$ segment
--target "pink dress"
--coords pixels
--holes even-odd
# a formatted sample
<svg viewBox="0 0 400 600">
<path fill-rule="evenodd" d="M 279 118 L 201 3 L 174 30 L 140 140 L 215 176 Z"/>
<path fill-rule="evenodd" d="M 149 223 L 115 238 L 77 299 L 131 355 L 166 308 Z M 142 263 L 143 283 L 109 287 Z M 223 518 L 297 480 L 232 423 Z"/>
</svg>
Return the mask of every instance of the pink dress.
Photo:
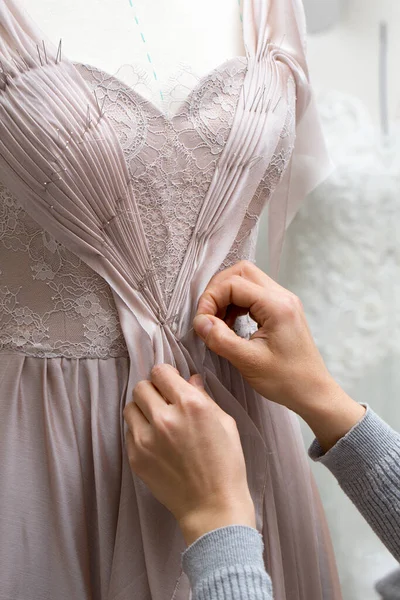
<svg viewBox="0 0 400 600">
<path fill-rule="evenodd" d="M 269 234 L 272 268 L 276 272 L 284 231 L 307 192 L 328 169 L 310 88 L 304 53 L 304 23 L 300 0 L 246 0 L 243 18 L 247 56 L 233 58 L 203 78 L 170 120 L 133 88 L 91 66 L 70 63 L 59 48 L 51 46 L 14 0 L 0 0 L 0 569 L 1 597 L 9 600 L 74 599 L 85 600 L 187 600 L 191 594 L 179 560 L 185 545 L 174 518 L 131 472 L 124 447 L 125 424 L 121 413 L 137 381 L 148 377 L 153 364 L 167 362 L 176 366 L 185 378 L 196 371 L 204 376 L 209 394 L 237 421 L 245 454 L 249 485 L 257 511 L 257 526 L 264 536 L 266 565 L 272 576 L 276 600 L 339 600 L 341 596 L 329 536 L 295 417 L 288 411 L 258 396 L 227 361 L 210 352 L 190 327 L 199 297 L 212 274 L 244 257 L 253 261 L 258 220 L 264 205 L 269 207 Z M 236 323 L 239 335 L 250 336 L 256 325 L 247 317 Z"/>
</svg>

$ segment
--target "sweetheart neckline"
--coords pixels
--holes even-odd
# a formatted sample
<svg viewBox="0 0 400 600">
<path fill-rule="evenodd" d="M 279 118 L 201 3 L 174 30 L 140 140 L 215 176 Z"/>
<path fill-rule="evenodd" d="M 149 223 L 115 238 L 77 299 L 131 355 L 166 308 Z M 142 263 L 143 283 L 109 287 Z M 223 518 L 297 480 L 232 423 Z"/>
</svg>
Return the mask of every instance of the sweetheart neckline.
<svg viewBox="0 0 400 600">
<path fill-rule="evenodd" d="M 150 107 L 167 121 L 172 123 L 177 115 L 177 113 L 173 113 L 170 117 L 154 103 L 135 91 L 133 87 L 123 82 L 120 78 L 105 71 L 89 63 L 83 63 L 69 59 L 67 55 L 67 59 L 76 69 L 76 65 L 82 65 L 96 69 L 108 77 L 113 78 L 122 84 L 126 86 L 128 90 L 133 92 L 138 97 L 142 100 L 148 102 Z M 249 57 L 247 47 L 246 48 L 246 56 L 238 55 L 224 61 L 208 72 L 203 76 L 189 93 L 187 97 L 181 104 L 181 106 L 191 99 L 194 94 L 201 86 L 204 81 L 210 78 L 215 71 L 221 70 L 223 66 L 231 62 L 243 59 L 248 65 L 248 59 Z M 243 15 L 241 30 L 242 42 L 245 46 L 245 17 Z M 29 19 L 32 25 L 39 30 L 41 30 L 41 28 L 34 18 L 26 11 Z M 131 66 L 135 66 L 133 62 Z M 121 67 L 117 71 L 117 72 L 123 67 Z M 54 46 L 53 42 L 50 43 Z"/>
<path fill-rule="evenodd" d="M 163 118 L 165 122 L 173 123 L 179 116 L 181 110 L 184 105 L 190 105 L 193 97 L 206 81 L 210 79 L 214 73 L 221 72 L 231 64 L 237 62 L 241 62 L 246 69 L 248 65 L 248 57 L 239 55 L 226 60 L 218 65 L 199 79 L 196 85 L 190 90 L 188 94 L 180 103 L 176 111 L 169 116 L 152 101 L 136 91 L 134 87 L 124 82 L 117 74 L 122 67 L 120 67 L 114 75 L 96 66 L 89 63 L 82 63 L 78 61 L 70 61 L 75 68 L 83 67 L 89 70 L 97 72 L 104 76 L 104 80 L 113 80 L 125 87 L 125 91 L 137 97 L 142 102 L 148 106 L 159 117 Z M 242 93 L 244 80 L 243 80 L 240 93 Z M 136 66 L 133 64 L 128 66 Z"/>
</svg>

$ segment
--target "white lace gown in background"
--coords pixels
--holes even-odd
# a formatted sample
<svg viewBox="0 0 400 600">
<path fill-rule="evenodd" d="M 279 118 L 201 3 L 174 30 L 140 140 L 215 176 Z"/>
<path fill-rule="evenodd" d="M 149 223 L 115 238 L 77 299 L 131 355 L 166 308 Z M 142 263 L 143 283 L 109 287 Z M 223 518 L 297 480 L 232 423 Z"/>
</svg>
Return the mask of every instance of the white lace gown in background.
<svg viewBox="0 0 400 600">
<path fill-rule="evenodd" d="M 358 401 L 366 402 L 396 429 L 400 429 L 400 259 L 400 129 L 392 125 L 390 137 L 383 138 L 361 102 L 352 96 L 337 92 L 319 94 L 318 101 L 324 132 L 336 169 L 332 176 L 307 199 L 288 231 L 280 281 L 301 297 L 315 338 L 330 371 L 348 393 Z M 378 596 L 374 589 L 376 581 L 397 566 L 395 562 L 345 496 L 331 475 L 317 465 L 314 470 L 328 516 L 341 578 L 345 600 L 376 600 Z M 305 430 L 306 439 L 310 442 L 311 434 Z"/>
</svg>

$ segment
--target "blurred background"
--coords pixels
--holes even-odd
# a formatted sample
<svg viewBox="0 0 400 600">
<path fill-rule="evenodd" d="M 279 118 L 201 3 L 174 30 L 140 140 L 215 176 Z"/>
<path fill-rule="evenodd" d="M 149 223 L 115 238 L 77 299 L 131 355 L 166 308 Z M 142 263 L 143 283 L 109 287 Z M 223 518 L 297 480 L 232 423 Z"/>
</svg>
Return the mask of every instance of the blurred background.
<svg viewBox="0 0 400 600">
<path fill-rule="evenodd" d="M 288 230 L 280 274 L 280 282 L 295 292 L 302 300 L 315 338 L 331 372 L 352 397 L 368 404 L 396 429 L 400 430 L 400 229 L 400 133 L 399 129 L 400 79 L 398 65 L 400 53 L 400 1 L 393 0 L 304 0 L 308 24 L 308 59 L 327 145 L 335 167 L 329 179 L 310 195 Z M 345 496 L 331 474 L 320 465 L 312 465 L 325 507 L 333 539 L 345 600 L 376 600 L 382 597 L 375 589 L 375 584 L 398 566 Z M 268 228 L 261 226 L 258 250 L 258 264 L 267 269 L 266 238 L 261 234 Z M 304 436 L 307 446 L 312 439 L 312 433 L 304 426 Z M 400 598 L 400 589 L 384 598 Z"/>
</svg>

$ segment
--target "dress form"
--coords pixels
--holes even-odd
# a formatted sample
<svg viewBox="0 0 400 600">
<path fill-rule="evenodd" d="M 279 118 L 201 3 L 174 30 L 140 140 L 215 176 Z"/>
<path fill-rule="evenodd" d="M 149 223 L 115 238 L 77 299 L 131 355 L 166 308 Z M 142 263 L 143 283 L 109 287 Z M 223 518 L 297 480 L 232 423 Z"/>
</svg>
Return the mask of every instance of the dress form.
<svg viewBox="0 0 400 600">
<path fill-rule="evenodd" d="M 56 44 L 61 37 L 63 41 L 63 51 L 71 60 L 89 64 L 111 74 L 116 74 L 129 85 L 132 72 L 121 66 L 134 64 L 148 74 L 148 84 L 156 98 L 160 96 L 160 90 L 168 89 L 170 80 L 175 77 L 181 64 L 188 66 L 197 77 L 201 77 L 229 58 L 244 54 L 241 25 L 241 8 L 239 0 L 220 0 L 217 4 L 212 0 L 205 0 L 188 3 L 184 0 L 104 0 L 100 3 L 95 0 L 61 0 L 55 4 L 50 0 L 21 0 L 19 4 L 25 8 L 47 37 Z"/>
<path fill-rule="evenodd" d="M 378 37 L 379 22 L 383 21 L 388 23 L 388 77 L 390 89 L 390 95 L 388 109 L 390 122 L 398 116 L 398 99 L 400 95 L 400 81 L 397 75 L 397 60 L 400 50 L 400 40 L 396 33 L 400 25 L 400 4 L 389 0 L 383 0 L 377 3 L 372 0 L 349 0 L 345 4 L 342 19 L 333 30 L 309 38 L 308 45 L 309 50 L 308 55 L 311 72 L 315 86 L 327 90 L 338 90 L 353 95 L 364 103 L 375 124 L 379 127 L 380 111 L 378 78 L 379 66 Z"/>
</svg>

